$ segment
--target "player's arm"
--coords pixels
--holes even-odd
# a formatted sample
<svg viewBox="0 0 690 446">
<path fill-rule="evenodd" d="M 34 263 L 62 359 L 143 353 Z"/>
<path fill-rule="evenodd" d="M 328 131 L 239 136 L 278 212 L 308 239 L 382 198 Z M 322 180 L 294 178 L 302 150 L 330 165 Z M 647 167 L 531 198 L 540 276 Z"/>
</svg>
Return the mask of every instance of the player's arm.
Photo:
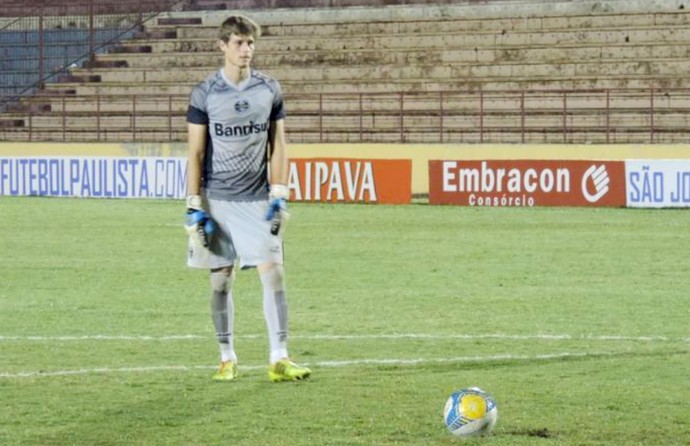
<svg viewBox="0 0 690 446">
<path fill-rule="evenodd" d="M 202 124 L 188 123 L 188 154 L 187 177 L 187 196 L 186 203 L 187 207 L 185 228 L 192 239 L 196 244 L 207 247 L 210 241 L 210 238 L 215 230 L 215 224 L 208 214 L 203 208 L 200 194 L 201 190 L 201 186 L 202 166 L 204 161 L 207 132 L 207 126 Z"/>
<path fill-rule="evenodd" d="M 283 185 L 287 187 L 288 181 L 289 168 L 288 161 L 289 163 L 287 144 L 286 140 L 284 119 L 274 121 L 270 127 L 269 136 L 270 151 L 271 155 L 270 160 L 270 171 L 271 185 L 278 184 Z"/>
<path fill-rule="evenodd" d="M 205 84 L 201 83 L 195 87 L 192 91 L 187 112 L 188 134 L 188 154 L 187 177 L 187 197 L 199 196 L 201 191 L 203 166 L 207 140 L 207 132 L 209 119 L 206 108 L 207 92 Z"/>
<path fill-rule="evenodd" d="M 287 145 L 285 133 L 284 119 L 279 119 L 272 122 L 269 131 L 269 157 L 270 181 L 269 206 L 266 219 L 272 221 L 271 228 L 271 233 L 277 235 L 285 230 L 285 225 L 289 217 L 287 210 L 287 201 L 289 197 L 288 181 L 289 171 L 289 162 Z"/>
<path fill-rule="evenodd" d="M 204 160 L 206 142 L 207 126 L 193 123 L 188 123 L 188 155 L 187 178 L 187 196 L 200 195 L 202 168 Z"/>
</svg>

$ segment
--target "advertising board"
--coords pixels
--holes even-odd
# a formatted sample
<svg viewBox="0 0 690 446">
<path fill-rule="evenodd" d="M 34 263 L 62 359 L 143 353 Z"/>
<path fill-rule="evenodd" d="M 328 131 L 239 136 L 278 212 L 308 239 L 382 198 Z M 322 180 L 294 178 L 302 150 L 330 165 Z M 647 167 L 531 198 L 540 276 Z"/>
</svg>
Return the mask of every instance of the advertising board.
<svg viewBox="0 0 690 446">
<path fill-rule="evenodd" d="M 85 156 L 57 157 L 38 156 L 34 157 L 0 157 L 0 195 L 112 198 L 159 198 L 180 199 L 186 196 L 187 160 L 183 157 L 101 157 Z M 292 159 L 289 168 L 289 187 L 291 191 L 291 199 L 295 201 L 405 204 L 411 202 L 411 160 L 325 159 Z"/>
<path fill-rule="evenodd" d="M 626 164 L 626 206 L 631 207 L 655 208 L 672 207 L 690 207 L 690 160 L 627 160 Z"/>
<path fill-rule="evenodd" d="M 316 159 L 292 159 L 290 165 L 289 187 L 292 201 L 367 203 L 406 204 L 411 202 L 412 196 L 411 187 L 412 165 L 411 160 L 377 160 L 355 159 Z"/>
<path fill-rule="evenodd" d="M 474 206 L 625 206 L 625 173 L 624 163 L 619 161 L 553 160 L 481 160 L 471 161 L 443 160 L 429 160 L 429 204 L 449 204 Z"/>
</svg>

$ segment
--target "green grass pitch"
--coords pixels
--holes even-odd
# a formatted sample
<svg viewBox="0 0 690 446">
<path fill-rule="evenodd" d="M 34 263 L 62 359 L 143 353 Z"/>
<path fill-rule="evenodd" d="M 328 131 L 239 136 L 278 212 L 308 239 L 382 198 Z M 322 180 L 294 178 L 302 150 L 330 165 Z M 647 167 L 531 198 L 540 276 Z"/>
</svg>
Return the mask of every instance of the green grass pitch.
<svg viewBox="0 0 690 446">
<path fill-rule="evenodd" d="M 285 243 L 292 357 L 313 367 L 313 378 L 307 382 L 273 384 L 266 377 L 267 346 L 258 279 L 254 271 L 239 272 L 236 284 L 236 345 L 240 359 L 240 379 L 232 383 L 210 382 L 218 358 L 209 313 L 207 273 L 185 268 L 186 236 L 182 228 L 182 202 L 27 198 L 1 197 L 0 210 L 0 445 L 459 445 L 687 445 L 690 434 L 690 215 L 687 211 L 565 208 L 486 208 L 294 204 Z M 453 390 L 474 385 L 493 393 L 499 405 L 499 422 L 491 437 L 462 441 L 448 433 L 441 419 L 445 399 Z"/>
</svg>

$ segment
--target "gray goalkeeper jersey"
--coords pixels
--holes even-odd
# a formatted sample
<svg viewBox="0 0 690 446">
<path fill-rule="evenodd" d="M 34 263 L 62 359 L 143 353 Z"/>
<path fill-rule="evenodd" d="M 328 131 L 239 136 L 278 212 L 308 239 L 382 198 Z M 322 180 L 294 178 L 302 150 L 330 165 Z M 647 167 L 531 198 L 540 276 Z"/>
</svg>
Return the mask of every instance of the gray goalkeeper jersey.
<svg viewBox="0 0 690 446">
<path fill-rule="evenodd" d="M 202 176 L 202 185 L 209 198 L 233 201 L 253 201 L 267 199 L 269 190 L 267 157 L 268 141 L 268 132 L 272 121 L 276 121 L 285 118 L 281 88 L 276 80 L 257 71 L 251 71 L 250 77 L 239 85 L 231 84 L 224 76 L 221 69 L 196 86 L 191 93 L 190 102 L 187 113 L 187 122 L 207 126 L 207 138 Z"/>
</svg>

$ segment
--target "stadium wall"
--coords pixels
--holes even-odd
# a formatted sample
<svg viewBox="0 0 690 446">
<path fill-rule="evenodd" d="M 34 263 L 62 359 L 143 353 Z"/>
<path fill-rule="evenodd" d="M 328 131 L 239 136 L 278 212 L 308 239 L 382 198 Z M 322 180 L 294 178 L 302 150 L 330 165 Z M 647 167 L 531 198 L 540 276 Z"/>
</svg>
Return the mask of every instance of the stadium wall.
<svg viewBox="0 0 690 446">
<path fill-rule="evenodd" d="M 635 159 L 662 159 L 685 160 L 690 159 L 690 145 L 571 145 L 530 145 L 496 144 L 468 145 L 450 144 L 294 144 L 289 147 L 292 159 L 334 159 L 411 160 L 411 191 L 414 196 L 426 196 L 429 192 L 429 160 L 584 160 L 621 161 Z M 0 157 L 69 156 L 87 157 L 92 156 L 109 157 L 186 157 L 186 144 L 180 143 L 0 143 Z"/>
</svg>

